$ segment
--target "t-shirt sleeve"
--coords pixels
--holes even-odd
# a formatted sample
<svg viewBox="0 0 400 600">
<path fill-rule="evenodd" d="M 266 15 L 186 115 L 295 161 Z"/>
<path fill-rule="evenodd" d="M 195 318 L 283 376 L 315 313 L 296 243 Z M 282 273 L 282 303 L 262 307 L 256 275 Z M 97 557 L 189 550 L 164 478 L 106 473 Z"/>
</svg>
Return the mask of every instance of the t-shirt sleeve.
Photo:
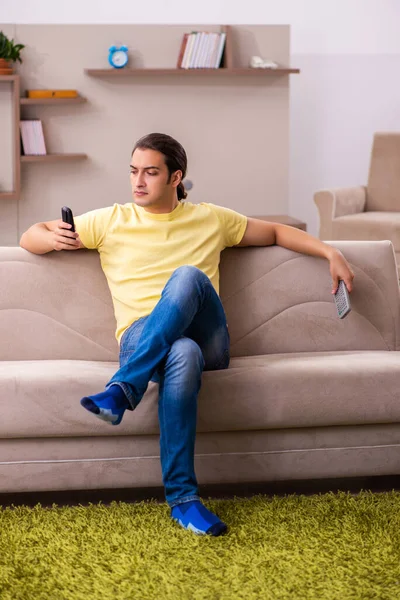
<svg viewBox="0 0 400 600">
<path fill-rule="evenodd" d="M 75 229 L 78 233 L 81 240 L 85 247 L 89 249 L 99 249 L 103 242 L 112 216 L 113 207 L 108 207 L 90 211 L 78 216 L 74 216 Z"/>
<path fill-rule="evenodd" d="M 208 203 L 211 209 L 216 213 L 221 224 L 224 244 L 225 247 L 230 247 L 239 244 L 243 237 L 247 226 L 247 217 L 240 213 L 230 209 L 210 203 Z"/>
</svg>

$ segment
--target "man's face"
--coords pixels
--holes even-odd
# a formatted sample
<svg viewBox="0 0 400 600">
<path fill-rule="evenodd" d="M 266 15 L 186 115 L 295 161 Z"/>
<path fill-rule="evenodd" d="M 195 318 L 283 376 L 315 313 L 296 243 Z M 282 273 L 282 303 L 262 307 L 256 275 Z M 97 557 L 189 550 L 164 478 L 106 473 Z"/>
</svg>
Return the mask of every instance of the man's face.
<svg viewBox="0 0 400 600">
<path fill-rule="evenodd" d="M 175 199 L 177 186 L 180 180 L 180 171 L 173 173 L 168 183 L 169 174 L 164 157 L 160 152 L 154 150 L 137 148 L 132 155 L 130 169 L 130 177 L 133 199 L 135 203 L 142 207 L 155 210 L 169 208 Z"/>
</svg>

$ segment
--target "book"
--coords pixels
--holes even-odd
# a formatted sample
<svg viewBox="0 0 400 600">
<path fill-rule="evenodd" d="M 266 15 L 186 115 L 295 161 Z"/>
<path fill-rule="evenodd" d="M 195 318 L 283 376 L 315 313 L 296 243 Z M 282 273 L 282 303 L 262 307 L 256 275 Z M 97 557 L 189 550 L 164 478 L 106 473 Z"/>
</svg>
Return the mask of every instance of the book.
<svg viewBox="0 0 400 600">
<path fill-rule="evenodd" d="M 27 90 L 25 95 L 29 98 L 43 99 L 44 98 L 74 98 L 78 97 L 78 92 L 75 90 L 54 90 L 48 89 L 50 90 Z"/>
<path fill-rule="evenodd" d="M 19 126 L 20 124 L 20 128 L 22 147 L 22 153 L 25 155 L 33 154 L 33 147 L 32 147 L 28 129 L 27 125 L 25 121 L 20 121 Z"/>
<path fill-rule="evenodd" d="M 205 65 L 203 65 L 207 68 L 213 68 L 215 60 L 214 62 L 212 59 L 214 49 L 219 41 L 220 35 L 219 33 L 210 33 L 209 35 L 209 39 L 207 47 L 207 51 L 205 59 Z"/>
<path fill-rule="evenodd" d="M 193 66 L 196 68 L 202 68 L 203 64 L 203 59 L 204 49 L 206 42 L 207 38 L 207 34 L 206 32 L 202 32 L 201 31 L 200 36 L 198 51 L 197 55 L 196 64 Z"/>
<path fill-rule="evenodd" d="M 47 154 L 43 131 L 42 122 L 39 120 L 35 120 L 31 123 L 33 123 L 33 129 L 37 151 L 38 155 L 45 155 Z"/>
<path fill-rule="evenodd" d="M 42 122 L 39 120 L 24 120 L 20 122 L 20 129 L 22 145 L 22 150 L 24 155 L 45 155 L 47 154 L 43 131 Z"/>
<path fill-rule="evenodd" d="M 219 33 L 214 33 L 213 35 L 212 33 L 212 38 L 207 58 L 207 67 L 210 68 L 214 68 L 215 62 L 216 64 L 217 53 L 219 45 L 220 35 Z"/>
<path fill-rule="evenodd" d="M 198 55 L 201 38 L 201 32 L 196 32 L 195 35 L 195 39 L 193 47 L 193 50 L 190 58 L 190 62 L 188 66 L 188 68 L 195 68 L 195 66 L 197 62 L 197 57 Z"/>
<path fill-rule="evenodd" d="M 188 51 L 183 67 L 186 69 L 188 69 L 192 58 L 196 37 L 197 36 L 196 32 L 192 32 L 189 37 L 188 46 Z"/>
<path fill-rule="evenodd" d="M 183 58 L 184 60 L 185 53 L 187 53 L 187 47 L 189 35 L 188 33 L 184 34 L 178 58 L 177 64 L 177 68 L 182 68 Z"/>
<path fill-rule="evenodd" d="M 221 33 L 220 36 L 220 43 L 218 48 L 217 57 L 216 61 L 214 65 L 215 68 L 220 68 L 222 58 L 224 50 L 226 37 L 226 33 Z"/>
</svg>

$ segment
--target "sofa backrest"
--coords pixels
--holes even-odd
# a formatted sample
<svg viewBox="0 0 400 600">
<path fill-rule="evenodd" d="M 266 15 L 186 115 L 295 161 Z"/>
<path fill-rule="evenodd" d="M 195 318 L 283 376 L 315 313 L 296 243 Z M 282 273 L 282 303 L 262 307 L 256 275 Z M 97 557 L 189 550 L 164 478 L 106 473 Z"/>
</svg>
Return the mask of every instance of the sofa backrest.
<svg viewBox="0 0 400 600">
<path fill-rule="evenodd" d="M 328 262 L 324 259 L 300 254 L 278 246 L 266 247 L 228 248 L 222 253 L 220 269 L 220 294 L 227 316 L 231 340 L 231 356 L 237 356 L 273 353 L 370 349 L 393 350 L 399 347 L 399 291 L 393 247 L 389 241 L 369 242 L 329 242 L 341 249 L 351 264 L 356 276 L 351 299 L 353 311 L 343 320 L 338 319 L 333 299 Z M 118 361 L 118 345 L 115 338 L 115 321 L 111 297 L 97 251 L 53 252 L 43 255 L 34 255 L 19 247 L 0 247 L 0 360 L 72 359 L 77 360 Z"/>
<path fill-rule="evenodd" d="M 117 361 L 119 352 L 115 334 L 115 322 L 112 301 L 106 279 L 102 271 L 98 251 L 87 250 L 51 252 L 43 255 L 35 255 L 19 247 L 0 247 L 0 360 L 20 360 L 61 359 Z"/>
<path fill-rule="evenodd" d="M 227 316 L 231 340 L 231 356 L 240 356 L 275 353 L 374 349 L 379 350 L 393 350 L 399 348 L 399 315 L 400 299 L 396 265 L 393 247 L 390 241 L 336 241 L 327 243 L 339 248 L 350 263 L 355 274 L 354 288 L 350 296 L 353 311 L 342 320 L 338 318 L 333 298 L 329 265 L 326 259 L 299 254 L 279 246 L 255 248 L 233 248 L 222 252 L 220 294 Z"/>
<path fill-rule="evenodd" d="M 390 133 L 376 133 L 374 137 L 371 155 L 366 196 L 365 211 L 380 211 L 399 212 L 400 208 L 400 133 L 388 132 Z"/>
</svg>

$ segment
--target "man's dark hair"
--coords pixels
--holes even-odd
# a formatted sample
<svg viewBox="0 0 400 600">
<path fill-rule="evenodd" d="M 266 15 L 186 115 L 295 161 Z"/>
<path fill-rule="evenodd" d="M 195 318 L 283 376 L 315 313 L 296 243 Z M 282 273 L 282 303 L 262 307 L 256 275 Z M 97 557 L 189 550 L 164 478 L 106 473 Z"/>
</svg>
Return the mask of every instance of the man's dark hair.
<svg viewBox="0 0 400 600">
<path fill-rule="evenodd" d="M 133 149 L 132 154 L 137 148 L 142 149 L 149 149 L 157 151 L 164 155 L 165 163 L 168 169 L 169 175 L 168 184 L 170 180 L 172 173 L 178 170 L 182 171 L 182 180 L 183 180 L 186 175 L 187 165 L 187 158 L 186 153 L 181 144 L 169 135 L 160 133 L 151 133 L 140 138 L 136 143 Z M 181 180 L 177 188 L 178 200 L 184 199 L 188 196 Z"/>
</svg>

